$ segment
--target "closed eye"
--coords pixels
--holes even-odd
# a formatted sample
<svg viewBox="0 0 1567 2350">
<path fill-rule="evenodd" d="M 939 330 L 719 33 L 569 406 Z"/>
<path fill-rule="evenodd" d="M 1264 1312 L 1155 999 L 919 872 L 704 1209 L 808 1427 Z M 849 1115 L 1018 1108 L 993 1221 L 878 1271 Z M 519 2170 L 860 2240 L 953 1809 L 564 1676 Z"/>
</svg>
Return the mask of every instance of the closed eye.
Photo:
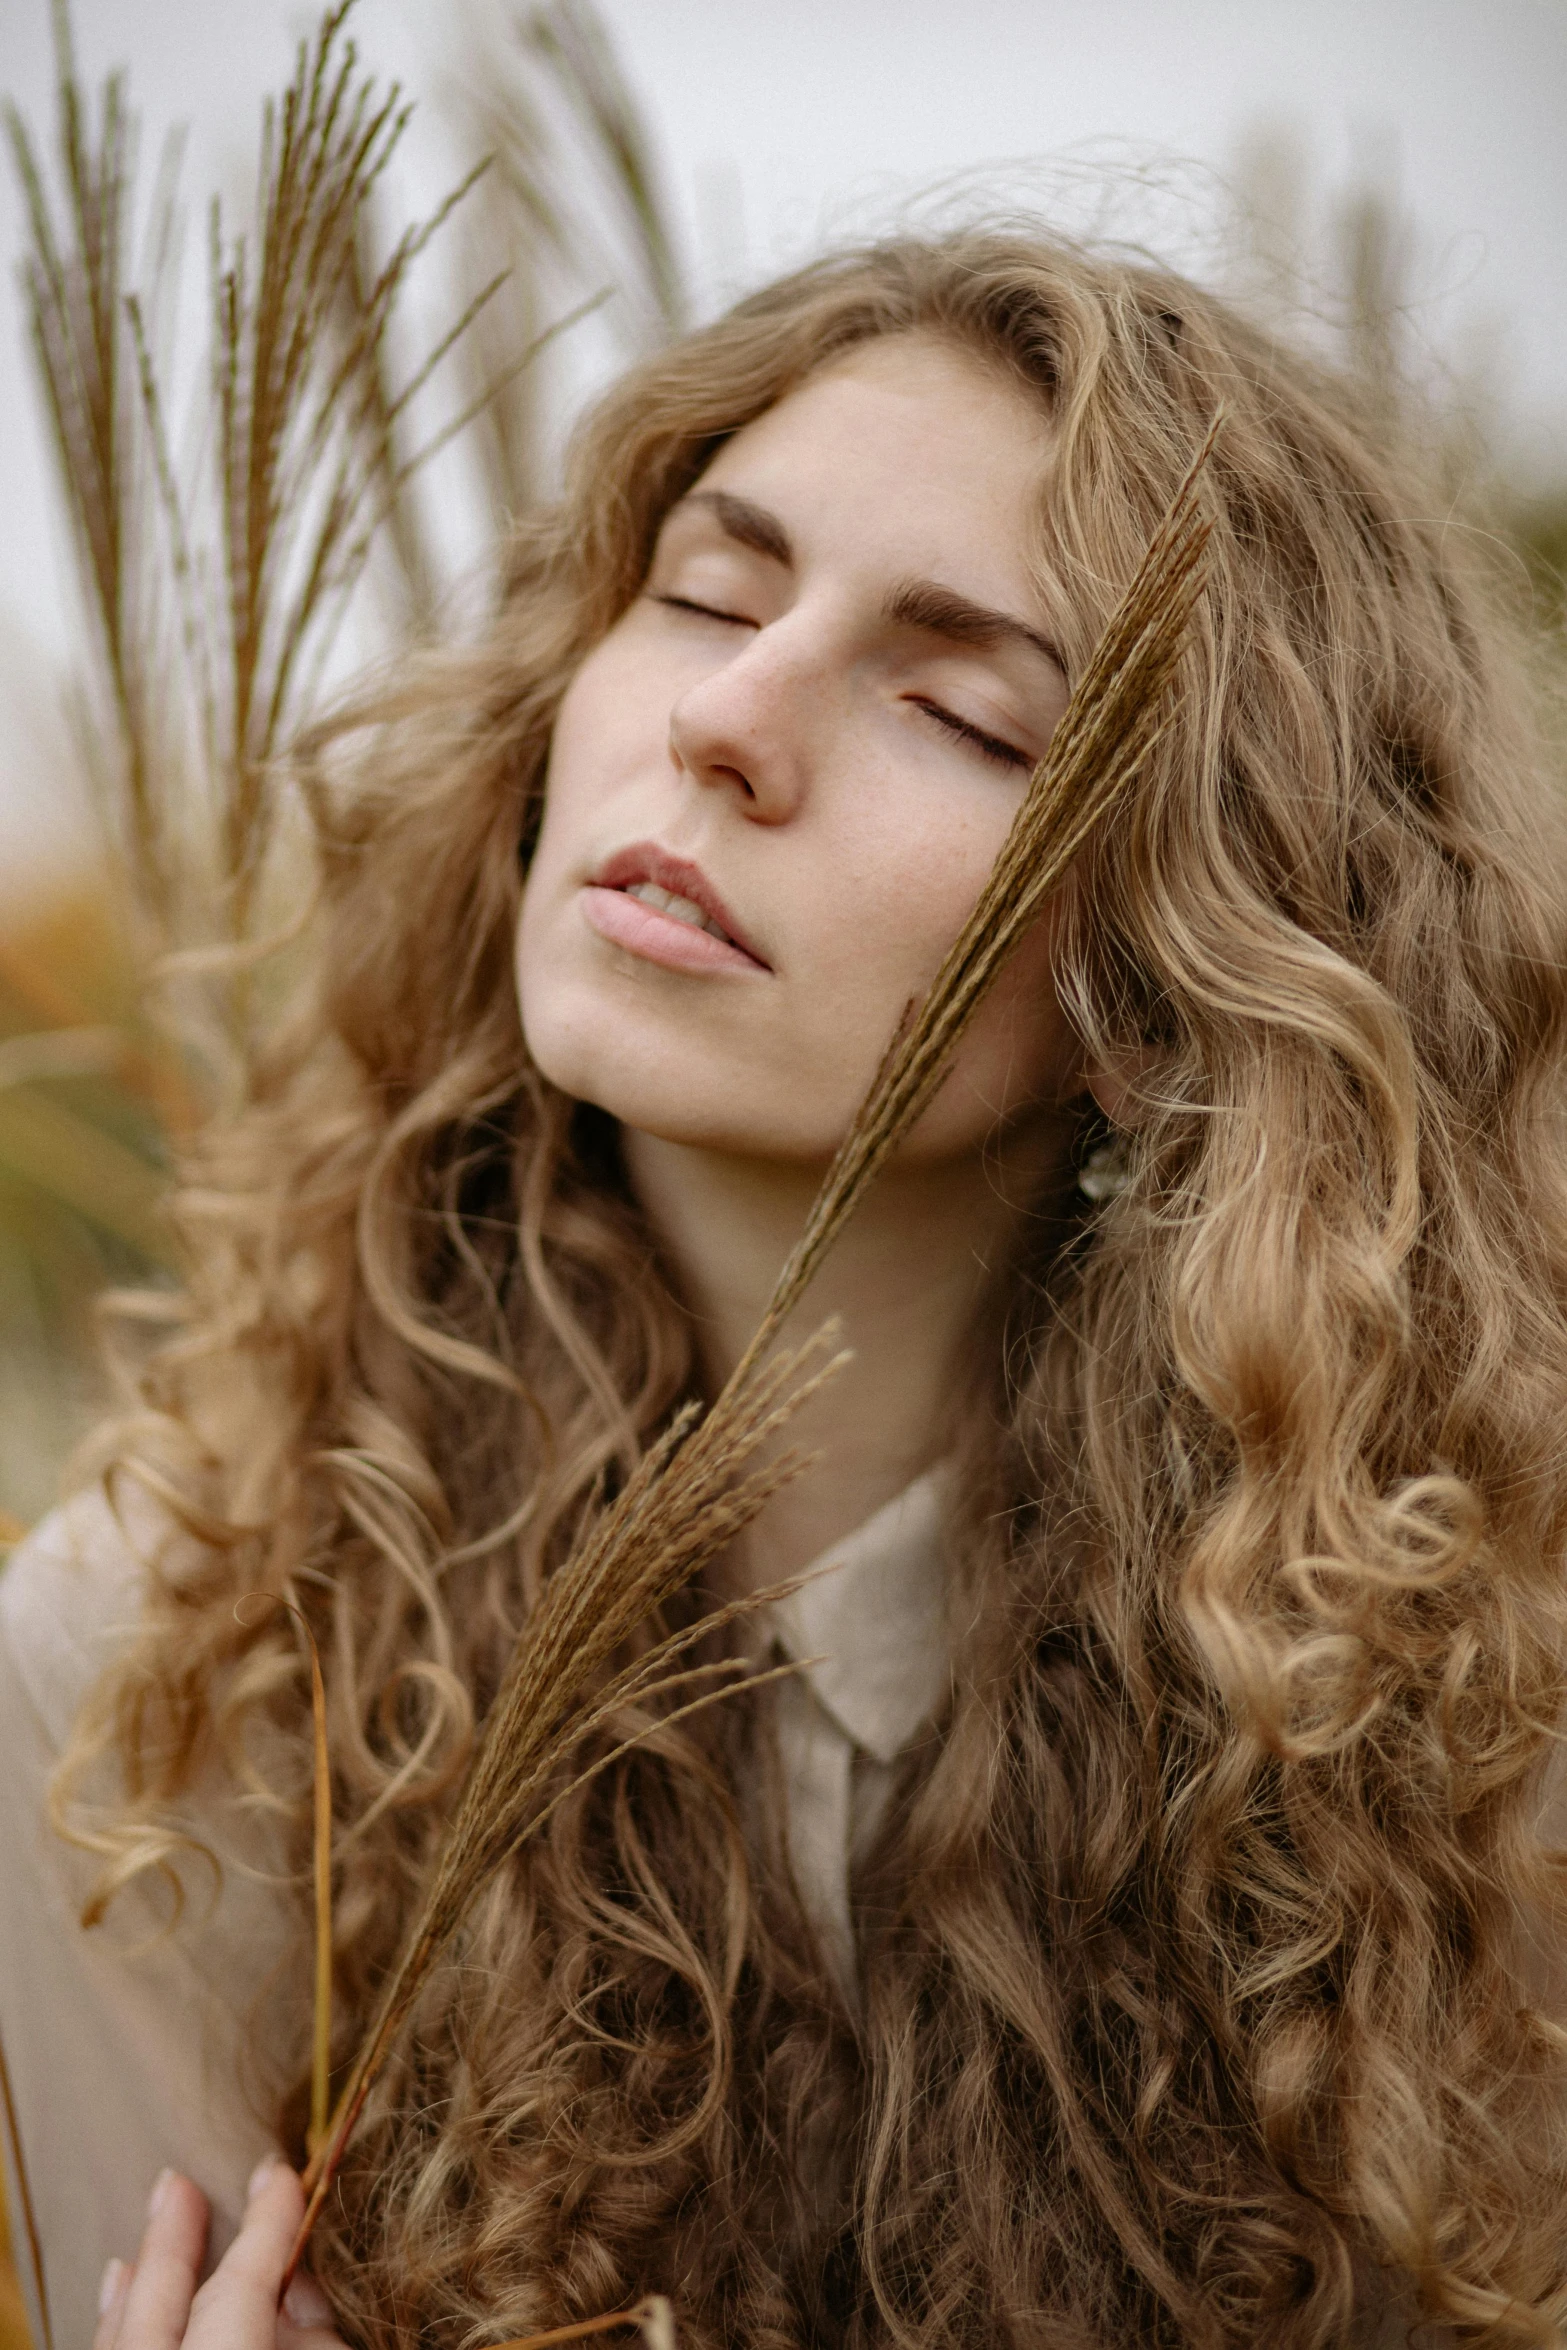
<svg viewBox="0 0 1567 2350">
<path fill-rule="evenodd" d="M 949 734 L 971 745 L 992 762 L 1010 769 L 1031 769 L 1035 761 L 1012 745 L 959 718 L 942 706 L 921 698 L 910 697 L 916 707 Z"/>
<path fill-rule="evenodd" d="M 755 622 L 745 615 L 713 607 L 691 599 L 671 594 L 657 594 L 652 600 L 667 608 L 710 618 L 732 625 L 756 626 Z"/>
</svg>

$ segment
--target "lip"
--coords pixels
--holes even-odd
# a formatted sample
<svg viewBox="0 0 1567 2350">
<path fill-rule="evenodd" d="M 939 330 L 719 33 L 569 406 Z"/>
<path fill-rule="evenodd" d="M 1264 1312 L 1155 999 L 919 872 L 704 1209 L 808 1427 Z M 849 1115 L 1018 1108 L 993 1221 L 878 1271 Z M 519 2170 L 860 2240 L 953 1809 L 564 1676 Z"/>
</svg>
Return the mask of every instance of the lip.
<svg viewBox="0 0 1567 2350">
<path fill-rule="evenodd" d="M 771 967 L 745 936 L 731 910 L 698 866 L 647 841 L 616 851 L 597 868 L 582 891 L 582 910 L 591 927 L 610 942 L 666 967 L 689 972 L 768 971 Z M 677 920 L 627 894 L 634 884 L 645 881 L 692 902 L 727 933 L 725 939 Z"/>
</svg>

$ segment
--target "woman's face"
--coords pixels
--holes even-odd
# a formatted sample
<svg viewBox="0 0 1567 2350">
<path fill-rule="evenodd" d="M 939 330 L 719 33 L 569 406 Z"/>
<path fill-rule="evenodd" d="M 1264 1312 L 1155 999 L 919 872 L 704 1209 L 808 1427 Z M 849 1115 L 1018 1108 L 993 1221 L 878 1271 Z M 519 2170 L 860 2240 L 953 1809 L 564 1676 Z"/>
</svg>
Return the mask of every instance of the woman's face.
<svg viewBox="0 0 1567 2350">
<path fill-rule="evenodd" d="M 1045 440 L 1039 409 L 979 362 L 929 337 L 878 340 L 813 378 L 731 439 L 664 523 L 644 591 L 574 676 L 554 729 L 542 829 L 526 887 L 517 949 L 521 1007 L 530 1053 L 554 1084 L 663 1139 L 775 1161 L 823 1161 L 837 1144 L 907 1004 L 922 993 L 973 906 L 1068 695 L 1028 556 Z M 1052 988 L 1048 921 L 1022 949 L 965 1039 L 957 1066 L 907 1148 L 925 1160 L 977 1150 L 1001 1120 L 1060 1100 L 1076 1081 L 1073 1040 Z"/>
</svg>

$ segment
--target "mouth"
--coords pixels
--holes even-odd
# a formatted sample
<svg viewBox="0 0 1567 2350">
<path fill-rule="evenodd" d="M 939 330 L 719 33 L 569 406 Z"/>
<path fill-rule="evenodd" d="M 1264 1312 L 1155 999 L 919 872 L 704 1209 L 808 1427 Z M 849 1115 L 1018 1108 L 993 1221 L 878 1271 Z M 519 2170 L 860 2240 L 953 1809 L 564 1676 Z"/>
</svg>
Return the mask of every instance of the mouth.
<svg viewBox="0 0 1567 2350">
<path fill-rule="evenodd" d="M 770 966 L 745 939 L 732 913 L 699 867 L 650 843 L 641 843 L 615 853 L 600 866 L 582 892 L 582 910 L 591 927 L 611 943 L 665 967 L 689 972 L 768 971 Z"/>
</svg>

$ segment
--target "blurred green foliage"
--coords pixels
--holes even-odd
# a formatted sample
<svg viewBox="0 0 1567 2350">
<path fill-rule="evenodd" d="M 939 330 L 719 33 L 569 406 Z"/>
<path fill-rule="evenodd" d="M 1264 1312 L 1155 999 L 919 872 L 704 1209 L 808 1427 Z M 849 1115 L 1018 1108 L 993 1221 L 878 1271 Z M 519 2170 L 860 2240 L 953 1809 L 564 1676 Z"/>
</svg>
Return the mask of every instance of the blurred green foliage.
<svg viewBox="0 0 1567 2350">
<path fill-rule="evenodd" d="M 1526 563 L 1533 589 L 1538 626 L 1553 637 L 1567 627 L 1567 488 L 1517 499 L 1511 503 L 1504 520 L 1507 536 Z"/>
<path fill-rule="evenodd" d="M 452 560 L 421 499 L 425 459 L 455 441 L 465 447 L 491 533 L 494 571 L 509 524 L 541 494 L 537 362 L 558 334 L 614 293 L 608 332 L 627 354 L 678 324 L 682 294 L 641 118 L 589 0 L 547 0 L 471 56 L 456 128 L 473 164 L 432 217 L 392 227 L 389 173 L 410 111 L 400 93 L 363 72 L 337 5 L 301 49 L 290 86 L 263 107 L 252 215 L 236 232 L 213 210 L 205 349 L 190 417 L 177 412 L 165 327 L 181 310 L 173 148 L 141 218 L 135 176 L 138 127 L 120 74 L 92 101 L 76 74 L 68 13 L 57 11 L 58 82 L 51 138 L 7 109 L 6 126 L 29 220 L 22 270 L 43 410 L 51 429 L 88 622 L 78 696 L 84 757 L 105 824 L 91 879 L 7 915 L 0 933 L 0 1539 L 13 1537 L 51 1502 L 68 1448 L 103 1402 L 92 1301 L 113 1284 L 170 1280 L 174 1256 L 159 1202 L 179 1137 L 234 1097 L 266 992 L 252 953 L 309 894 L 311 834 L 288 744 L 319 707 L 334 643 L 352 605 L 366 655 L 384 657 L 439 624 Z M 449 325 L 411 360 L 404 315 L 408 282 L 435 259 Z"/>
<path fill-rule="evenodd" d="M 144 975 L 109 886 L 85 883 L 11 917 L 0 936 L 0 1477 L 0 1504 L 13 1532 L 50 1505 L 64 1452 L 98 1399 L 92 1300 L 112 1284 L 167 1277 L 171 1254 L 158 1210 L 169 1144 L 195 1114 L 181 1064 L 146 1016 Z"/>
</svg>

